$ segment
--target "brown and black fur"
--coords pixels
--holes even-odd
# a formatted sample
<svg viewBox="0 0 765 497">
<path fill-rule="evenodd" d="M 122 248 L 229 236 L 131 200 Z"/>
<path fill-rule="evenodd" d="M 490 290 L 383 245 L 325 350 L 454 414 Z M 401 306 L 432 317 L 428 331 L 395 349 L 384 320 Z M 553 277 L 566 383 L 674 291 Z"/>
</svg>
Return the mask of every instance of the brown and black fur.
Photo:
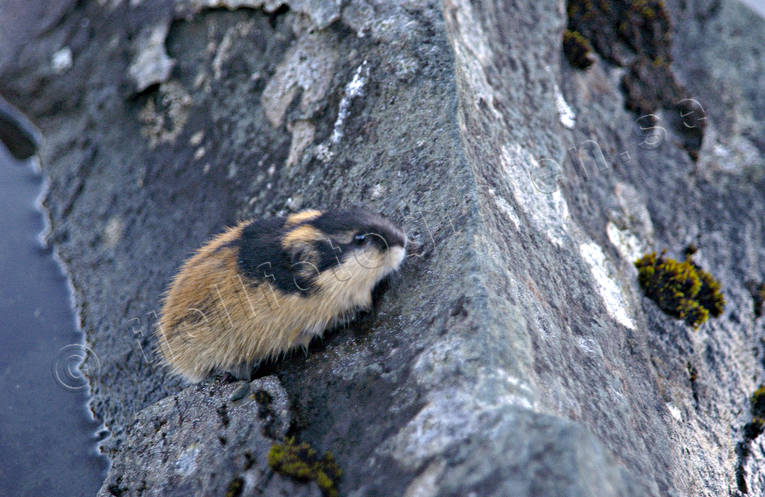
<svg viewBox="0 0 765 497">
<path fill-rule="evenodd" d="M 351 318 L 356 311 L 371 305 L 371 292 L 379 281 L 399 267 L 405 255 L 406 234 L 381 216 L 365 209 L 330 211 L 305 210 L 284 218 L 245 221 L 215 237 L 187 260 L 173 280 L 165 297 L 162 313 L 156 332 L 164 361 L 175 372 L 196 383 L 215 370 L 230 371 L 244 377 L 251 366 L 261 360 L 277 356 L 295 347 L 306 347 L 314 336 L 320 336 L 325 329 Z"/>
</svg>

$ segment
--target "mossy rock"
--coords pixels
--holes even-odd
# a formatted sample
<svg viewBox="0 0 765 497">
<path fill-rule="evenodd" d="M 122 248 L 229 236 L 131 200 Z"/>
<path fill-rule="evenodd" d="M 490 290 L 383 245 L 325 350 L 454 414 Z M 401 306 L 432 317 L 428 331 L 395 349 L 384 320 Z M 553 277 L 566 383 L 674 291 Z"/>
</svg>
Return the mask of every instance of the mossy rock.
<svg viewBox="0 0 765 497">
<path fill-rule="evenodd" d="M 568 0 L 567 4 L 568 30 L 578 33 L 589 41 L 595 50 L 608 60 L 622 66 L 628 64 L 623 51 L 616 45 L 622 45 L 631 52 L 652 59 L 659 56 L 671 62 L 671 25 L 667 9 L 662 0 Z"/>
<path fill-rule="evenodd" d="M 695 267 L 702 284 L 696 299 L 700 305 L 707 309 L 712 317 L 719 317 L 722 313 L 724 309 L 725 303 L 724 297 L 720 291 L 720 283 L 708 273 L 694 264 Z"/>
<path fill-rule="evenodd" d="M 581 69 L 586 69 L 592 65 L 594 61 L 591 55 L 592 48 L 588 40 L 578 32 L 566 29 L 563 35 L 563 44 L 564 52 L 570 64 L 575 67 Z"/>
<path fill-rule="evenodd" d="M 653 115 L 662 107 L 683 118 L 675 123 L 676 130 L 683 138 L 679 145 L 686 150 L 692 160 L 697 161 L 706 123 L 703 110 L 676 79 L 671 67 L 672 61 L 672 26 L 667 8 L 663 0 L 567 0 L 567 23 L 563 38 L 563 48 L 568 60 L 573 67 L 582 69 L 592 64 L 590 52 L 597 52 L 601 58 L 626 69 L 621 82 L 626 108 L 641 116 Z"/>
<path fill-rule="evenodd" d="M 664 257 L 664 252 L 658 256 L 653 252 L 637 260 L 635 264 L 638 270 L 638 280 L 646 295 L 657 303 L 664 312 L 679 319 L 683 319 L 696 329 L 711 316 L 718 317 L 724 309 L 725 301 L 719 282 L 693 262 L 689 255 L 682 263 L 674 259 Z"/>
<path fill-rule="evenodd" d="M 761 385 L 753 394 L 751 400 L 751 408 L 754 419 L 765 419 L 765 385 Z"/>
<path fill-rule="evenodd" d="M 289 438 L 283 443 L 274 444 L 269 451 L 267 457 L 268 465 L 276 472 L 305 482 L 313 480 L 317 483 L 325 497 L 338 497 L 337 484 L 342 473 L 330 452 L 319 458 L 315 450 L 305 442 L 296 444 L 294 438 Z"/>
</svg>

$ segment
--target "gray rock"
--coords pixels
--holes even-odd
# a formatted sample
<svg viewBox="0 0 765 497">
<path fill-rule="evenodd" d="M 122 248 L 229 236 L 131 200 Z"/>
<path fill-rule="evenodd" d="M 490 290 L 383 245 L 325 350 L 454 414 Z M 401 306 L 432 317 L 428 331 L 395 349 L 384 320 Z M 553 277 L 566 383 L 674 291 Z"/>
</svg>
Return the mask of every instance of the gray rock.
<svg viewBox="0 0 765 497">
<path fill-rule="evenodd" d="M 739 496 L 742 473 L 750 496 L 763 496 L 762 440 L 750 443 L 751 455 L 742 462 L 736 450 L 750 417 L 749 396 L 763 380 L 762 319 L 756 320 L 746 282 L 765 280 L 765 134 L 765 91 L 756 76 L 764 73 L 765 22 L 736 1 L 666 2 L 673 22 L 673 74 L 705 110 L 707 127 L 697 163 L 685 151 L 670 111 L 662 110 L 652 130 L 625 108 L 620 69 L 599 58 L 587 72 L 571 68 L 561 52 L 561 34 L 566 24 L 564 2 L 500 1 L 391 2 L 352 0 L 340 4 L 299 2 L 236 9 L 237 2 L 214 3 L 234 10 L 207 9 L 204 2 L 80 4 L 11 63 L 0 67 L 0 92 L 30 115 L 46 136 L 40 158 L 51 183 L 45 202 L 52 223 L 48 237 L 67 268 L 75 293 L 79 322 L 98 360 L 90 359 L 91 409 L 112 431 L 107 450 L 113 465 L 102 494 L 114 483 L 147 495 L 219 495 L 238 476 L 264 495 L 318 493 L 318 488 L 274 475 L 261 457 L 268 444 L 285 433 L 285 424 L 264 438 L 253 401 L 227 407 L 230 429 L 216 424 L 235 387 L 211 380 L 187 389 L 156 365 L 152 330 L 162 291 L 182 260 L 212 234 L 243 217 L 275 214 L 296 208 L 368 204 L 403 224 L 418 247 L 381 296 L 375 310 L 312 345 L 309 355 L 293 354 L 262 369 L 277 376 L 288 400 L 291 433 L 320 452 L 332 451 L 343 471 L 341 495 L 472 496 Z M 667 248 L 674 257 L 691 241 L 701 248 L 694 259 L 721 281 L 727 304 L 724 314 L 694 331 L 662 313 L 637 285 L 633 259 L 644 251 Z M 170 25 L 163 47 L 177 65 L 157 86 L 135 96 L 129 87 L 130 45 L 144 26 Z M 167 458 L 152 452 L 152 416 L 169 420 Z M 49 57 L 63 46 L 71 47 L 74 63 L 68 71 L 53 76 Z M 179 417 L 210 424 L 210 434 L 192 431 Z M 241 456 L 248 446 L 259 459 L 246 471 Z M 85 44 L 74 36 L 85 18 L 90 21 Z M 226 432 L 226 448 L 214 435 Z"/>
<path fill-rule="evenodd" d="M 133 61 L 128 69 L 128 73 L 135 83 L 137 93 L 141 92 L 152 85 L 165 82 L 168 78 L 176 61 L 167 56 L 164 45 L 169 29 L 168 22 L 161 22 L 153 26 L 146 27 L 139 33 Z"/>
<path fill-rule="evenodd" d="M 253 381 L 249 386 L 252 391 L 268 391 L 271 400 L 267 405 L 259 404 L 252 395 L 235 402 L 225 401 L 239 385 L 215 382 L 189 387 L 175 395 L 169 396 L 139 412 L 126 430 L 124 439 L 107 441 L 102 448 L 112 458 L 112 464 L 99 496 L 124 495 L 170 496 L 195 495 L 223 495 L 239 481 L 240 495 L 251 495 L 256 491 L 269 495 L 314 495 L 310 488 L 265 471 L 267 453 L 274 441 L 284 436 L 289 424 L 288 399 L 277 378 L 270 376 Z M 130 447 L 129 451 L 124 451 L 123 446 Z"/>
<path fill-rule="evenodd" d="M 241 8 L 261 8 L 268 13 L 272 13 L 282 6 L 286 6 L 294 11 L 308 15 L 315 26 L 319 29 L 324 29 L 329 26 L 340 17 L 340 7 L 343 0 L 176 0 L 175 5 L 176 12 L 188 16 L 199 12 L 205 9 L 218 8 L 226 8 L 230 10 L 235 10 Z"/>
</svg>

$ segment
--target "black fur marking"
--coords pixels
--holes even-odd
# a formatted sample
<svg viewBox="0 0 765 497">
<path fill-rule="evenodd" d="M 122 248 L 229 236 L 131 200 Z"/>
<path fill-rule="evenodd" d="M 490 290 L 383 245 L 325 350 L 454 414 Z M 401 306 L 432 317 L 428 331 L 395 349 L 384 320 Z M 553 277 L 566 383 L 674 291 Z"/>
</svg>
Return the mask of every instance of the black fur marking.
<svg viewBox="0 0 765 497">
<path fill-rule="evenodd" d="M 328 234 L 352 231 L 358 234 L 367 234 L 366 241 L 375 244 L 382 252 L 393 246 L 404 246 L 404 237 L 389 222 L 374 212 L 359 208 L 355 210 L 327 212 L 308 223 Z M 352 249 L 354 245 L 358 247 L 352 240 L 351 243 L 344 246 L 346 250 Z"/>
<path fill-rule="evenodd" d="M 345 255 L 373 244 L 382 252 L 393 246 L 404 246 L 404 239 L 400 232 L 382 217 L 365 209 L 325 212 L 317 218 L 292 225 L 285 229 L 285 218 L 278 218 L 253 221 L 242 230 L 241 238 L 235 242 L 239 245 L 238 266 L 242 275 L 257 284 L 267 281 L 283 293 L 307 295 L 314 291 L 313 281 L 319 274 L 340 264 Z M 287 250 L 282 248 L 281 241 L 286 234 L 301 225 L 310 225 L 329 236 L 309 244 L 295 246 Z M 350 243 L 340 244 L 330 238 L 334 234 L 344 234 L 349 232 L 366 235 L 361 242 L 352 239 Z"/>
<path fill-rule="evenodd" d="M 343 252 L 343 246 L 334 242 L 329 239 L 326 239 L 317 244 L 316 248 L 319 255 L 318 271 L 322 272 L 340 264 Z"/>
<path fill-rule="evenodd" d="M 304 281 L 298 281 L 298 286 L 292 269 L 293 265 L 290 256 L 281 246 L 281 239 L 284 232 L 283 228 L 285 221 L 284 217 L 262 220 L 256 220 L 242 230 L 238 256 L 238 266 L 243 276 L 258 283 L 267 281 L 283 293 L 292 294 L 296 293 L 307 294 L 309 290 L 301 290 L 301 288 L 309 289 L 309 284 Z"/>
</svg>

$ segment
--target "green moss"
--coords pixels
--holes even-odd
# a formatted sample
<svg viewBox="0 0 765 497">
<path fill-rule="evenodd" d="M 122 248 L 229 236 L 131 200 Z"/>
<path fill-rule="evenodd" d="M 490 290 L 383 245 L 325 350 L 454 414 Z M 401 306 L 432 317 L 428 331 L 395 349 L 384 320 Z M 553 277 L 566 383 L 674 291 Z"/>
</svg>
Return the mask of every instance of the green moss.
<svg viewBox="0 0 765 497">
<path fill-rule="evenodd" d="M 269 392 L 261 389 L 252 394 L 252 397 L 260 404 L 266 407 L 270 406 L 273 400 L 273 398 Z"/>
<path fill-rule="evenodd" d="M 701 306 L 708 310 L 711 317 L 719 317 L 723 312 L 725 305 L 725 300 L 723 295 L 720 291 L 720 283 L 708 273 L 695 264 L 694 266 L 701 281 L 702 285 L 696 297 L 696 299 Z"/>
<path fill-rule="evenodd" d="M 635 264 L 638 270 L 638 280 L 646 295 L 657 303 L 665 313 L 685 321 L 696 329 L 711 316 L 717 317 L 722 313 L 725 303 L 724 297 L 720 292 L 720 285 L 711 275 L 695 264 L 689 255 L 682 263 L 674 259 L 664 257 L 664 252 L 658 256 L 653 252 L 637 260 Z"/>
<path fill-rule="evenodd" d="M 593 48 L 601 54 L 604 58 L 621 66 L 628 65 L 631 58 L 623 49 L 627 48 L 636 55 L 644 56 L 652 60 L 661 54 L 666 60 L 671 61 L 671 27 L 667 10 L 662 0 L 601 0 L 594 2 L 587 0 L 567 0 L 568 30 L 578 32 L 592 44 Z"/>
<path fill-rule="evenodd" d="M 751 400 L 751 406 L 752 414 L 755 419 L 760 419 L 765 418 L 765 385 L 761 385 L 753 394 Z"/>
<path fill-rule="evenodd" d="M 655 114 L 657 110 L 664 108 L 681 116 L 683 120 L 675 120 L 674 125 L 682 137 L 680 144 L 693 160 L 697 160 L 702 141 L 706 121 L 698 119 L 694 126 L 689 126 L 687 115 L 696 116 L 703 114 L 701 109 L 687 109 L 690 100 L 686 89 L 678 83 L 671 68 L 672 58 L 671 24 L 668 10 L 663 0 L 567 0 L 567 32 L 580 34 L 581 39 L 564 34 L 563 39 L 564 52 L 572 66 L 583 69 L 590 63 L 580 39 L 585 40 L 590 50 L 599 54 L 602 59 L 626 69 L 620 84 L 625 94 L 625 107 L 641 116 Z"/>
<path fill-rule="evenodd" d="M 748 442 L 760 436 L 765 430 L 765 385 L 758 388 L 753 394 L 750 400 L 751 405 L 752 421 L 746 424 L 743 429 L 745 441 Z"/>
<path fill-rule="evenodd" d="M 581 69 L 585 69 L 592 65 L 594 61 L 590 55 L 592 48 L 588 40 L 577 31 L 565 30 L 563 36 L 563 44 L 564 52 L 570 64 L 575 67 Z"/>
<path fill-rule="evenodd" d="M 316 452 L 305 442 L 297 444 L 293 438 L 289 438 L 283 443 L 274 444 L 269 451 L 267 457 L 269 466 L 275 471 L 302 481 L 315 481 L 326 497 L 338 497 L 337 485 L 342 473 L 330 452 L 319 458 Z"/>
</svg>

